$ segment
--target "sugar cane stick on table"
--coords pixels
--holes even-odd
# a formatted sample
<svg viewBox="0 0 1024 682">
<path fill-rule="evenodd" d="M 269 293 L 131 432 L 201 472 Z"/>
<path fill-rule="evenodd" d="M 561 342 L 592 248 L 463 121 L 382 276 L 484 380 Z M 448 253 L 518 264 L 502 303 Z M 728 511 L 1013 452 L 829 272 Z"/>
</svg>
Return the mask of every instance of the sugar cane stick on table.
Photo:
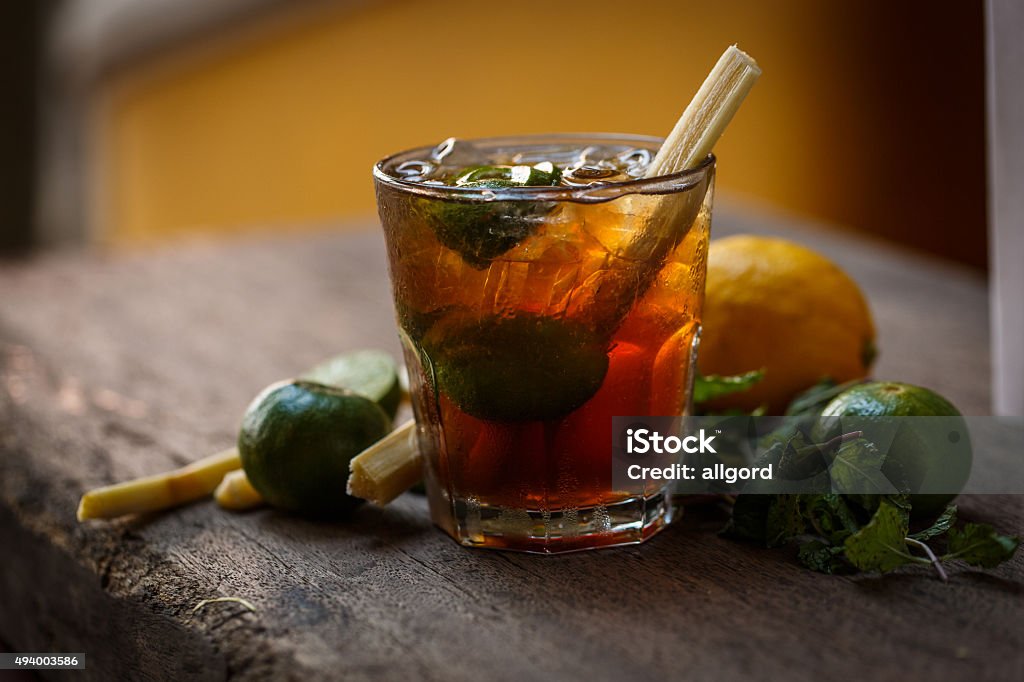
<svg viewBox="0 0 1024 682">
<path fill-rule="evenodd" d="M 156 511 L 188 503 L 210 495 L 220 483 L 225 474 L 242 466 L 237 448 L 231 448 L 175 470 L 88 491 L 81 499 L 77 513 L 78 521 L 115 518 L 126 514 Z"/>
<path fill-rule="evenodd" d="M 265 502 L 259 492 L 252 486 L 243 468 L 227 473 L 214 492 L 214 499 L 221 508 L 233 511 L 242 511 L 262 506 Z"/>
<path fill-rule="evenodd" d="M 195 501 L 213 493 L 219 506 L 236 512 L 263 505 L 264 501 L 245 476 L 237 449 L 231 448 L 176 470 L 91 490 L 83 495 L 78 508 L 78 520 L 111 519 L 128 514 L 158 511 Z M 348 493 L 380 505 L 385 505 L 422 479 L 422 461 L 415 444 L 415 422 L 410 420 L 395 431 L 354 458 L 351 464 L 352 473 L 348 483 Z"/>
<path fill-rule="evenodd" d="M 416 442 L 416 425 L 414 420 L 409 420 L 386 437 L 352 459 L 347 489 L 348 494 L 365 499 L 379 506 L 387 504 L 421 480 L 423 463 Z"/>
</svg>

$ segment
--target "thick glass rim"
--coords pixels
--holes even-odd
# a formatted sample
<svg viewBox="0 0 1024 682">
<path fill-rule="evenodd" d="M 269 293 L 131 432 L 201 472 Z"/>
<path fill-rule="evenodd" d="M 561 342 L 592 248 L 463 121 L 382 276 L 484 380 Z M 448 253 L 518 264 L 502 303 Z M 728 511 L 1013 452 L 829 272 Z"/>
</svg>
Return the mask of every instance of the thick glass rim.
<svg viewBox="0 0 1024 682">
<path fill-rule="evenodd" d="M 669 194 L 690 190 L 704 180 L 717 159 L 710 153 L 698 166 L 678 173 L 626 181 L 595 183 L 583 187 L 547 186 L 516 187 L 492 189 L 429 184 L 405 180 L 387 173 L 384 168 L 406 157 L 411 160 L 427 158 L 435 145 L 408 149 L 386 156 L 373 166 L 373 176 L 377 182 L 401 191 L 431 197 L 463 201 L 570 201 L 588 203 L 609 201 L 630 194 Z M 657 151 L 663 142 L 663 138 L 645 135 L 610 133 L 555 133 L 477 138 L 466 138 L 470 142 L 485 147 L 571 144 L 584 146 L 588 143 L 622 143 Z"/>
</svg>

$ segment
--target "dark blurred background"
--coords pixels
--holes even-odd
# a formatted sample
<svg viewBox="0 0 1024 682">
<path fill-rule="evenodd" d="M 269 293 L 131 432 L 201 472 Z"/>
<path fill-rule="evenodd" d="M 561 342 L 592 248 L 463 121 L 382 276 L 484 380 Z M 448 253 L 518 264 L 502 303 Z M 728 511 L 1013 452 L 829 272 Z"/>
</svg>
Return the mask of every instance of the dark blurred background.
<svg viewBox="0 0 1024 682">
<path fill-rule="evenodd" d="M 881 0 L 843 3 L 806 0 L 705 2 L 649 0 L 638 7 L 610 0 L 566 4 L 527 0 L 490 7 L 468 0 L 145 0 L 49 0 L 3 4 L 0 17 L 5 118 L 0 135 L 0 245 L 9 250 L 49 244 L 90 243 L 129 248 L 195 234 L 300 229 L 372 216 L 374 209 L 369 167 L 381 156 L 405 147 L 434 143 L 446 137 L 575 130 L 666 134 L 724 47 L 734 42 L 757 58 L 765 73 L 718 147 L 720 202 L 773 207 L 818 219 L 824 225 L 873 235 L 982 270 L 987 266 L 984 7 L 981 2 L 897 3 Z"/>
<path fill-rule="evenodd" d="M 0 114 L 0 251 L 21 250 L 32 244 L 34 233 L 34 203 L 36 196 L 37 155 L 40 146 L 39 113 L 39 82 L 45 18 L 47 14 L 46 2 L 34 3 L 3 3 L 0 7 L 0 83 L 4 89 Z"/>
</svg>

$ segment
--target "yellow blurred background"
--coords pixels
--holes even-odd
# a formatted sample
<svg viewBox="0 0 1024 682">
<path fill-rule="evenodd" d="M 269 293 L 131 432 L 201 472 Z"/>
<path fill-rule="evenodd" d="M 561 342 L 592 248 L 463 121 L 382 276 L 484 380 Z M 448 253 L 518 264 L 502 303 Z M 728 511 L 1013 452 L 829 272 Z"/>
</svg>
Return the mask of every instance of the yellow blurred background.
<svg viewBox="0 0 1024 682">
<path fill-rule="evenodd" d="M 390 152 L 447 138 L 558 131 L 667 132 L 724 48 L 734 42 L 757 58 L 765 73 L 718 146 L 720 201 L 750 199 L 981 267 L 986 264 L 984 74 L 981 3 L 820 2 L 815 0 L 692 2 L 688 0 L 481 3 L 464 0 L 381 0 L 360 2 L 289 3 L 122 66 L 103 80 L 90 118 L 94 166 L 92 232 L 99 241 L 126 246 L 197 232 L 235 232 L 257 228 L 296 229 L 374 213 L 371 163 Z"/>
</svg>

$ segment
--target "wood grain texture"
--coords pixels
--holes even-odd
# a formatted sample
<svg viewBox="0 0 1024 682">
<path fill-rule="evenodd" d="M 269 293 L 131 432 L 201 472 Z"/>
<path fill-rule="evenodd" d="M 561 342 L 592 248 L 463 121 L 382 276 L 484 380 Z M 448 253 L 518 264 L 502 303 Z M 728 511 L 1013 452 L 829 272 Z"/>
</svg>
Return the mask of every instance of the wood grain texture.
<svg viewBox="0 0 1024 682">
<path fill-rule="evenodd" d="M 243 408 L 263 385 L 298 372 L 332 353 L 369 345 L 398 352 L 380 237 L 370 232 L 188 245 L 164 252 L 129 255 L 53 255 L 0 267 L 0 637 L 17 650 L 86 651 L 90 667 L 79 679 L 225 679 L 570 679 L 1007 680 L 1023 673 L 1022 558 L 987 573 L 955 567 L 949 586 L 914 568 L 885 578 L 822 576 L 799 567 L 791 550 L 762 550 L 723 540 L 713 532 L 723 521 L 712 512 L 692 513 L 644 546 L 549 558 L 462 549 L 429 525 L 423 499 L 407 494 L 386 510 L 363 508 L 347 523 L 314 524 L 268 510 L 236 516 L 203 502 L 169 513 L 105 523 L 75 524 L 74 509 L 84 489 L 183 464 L 232 443 Z M 972 415 L 988 412 L 987 300 L 984 283 L 970 273 L 845 237 L 805 230 L 790 218 L 721 211 L 715 232 L 760 230 L 795 236 L 837 259 L 866 288 L 876 313 L 883 351 L 877 373 L 935 387 Z M 1020 534 L 1024 518 L 1020 496 L 965 499 L 964 514 Z M 257 605 L 255 614 L 227 602 L 191 613 L 201 599 L 219 596 L 242 596 Z"/>
</svg>

